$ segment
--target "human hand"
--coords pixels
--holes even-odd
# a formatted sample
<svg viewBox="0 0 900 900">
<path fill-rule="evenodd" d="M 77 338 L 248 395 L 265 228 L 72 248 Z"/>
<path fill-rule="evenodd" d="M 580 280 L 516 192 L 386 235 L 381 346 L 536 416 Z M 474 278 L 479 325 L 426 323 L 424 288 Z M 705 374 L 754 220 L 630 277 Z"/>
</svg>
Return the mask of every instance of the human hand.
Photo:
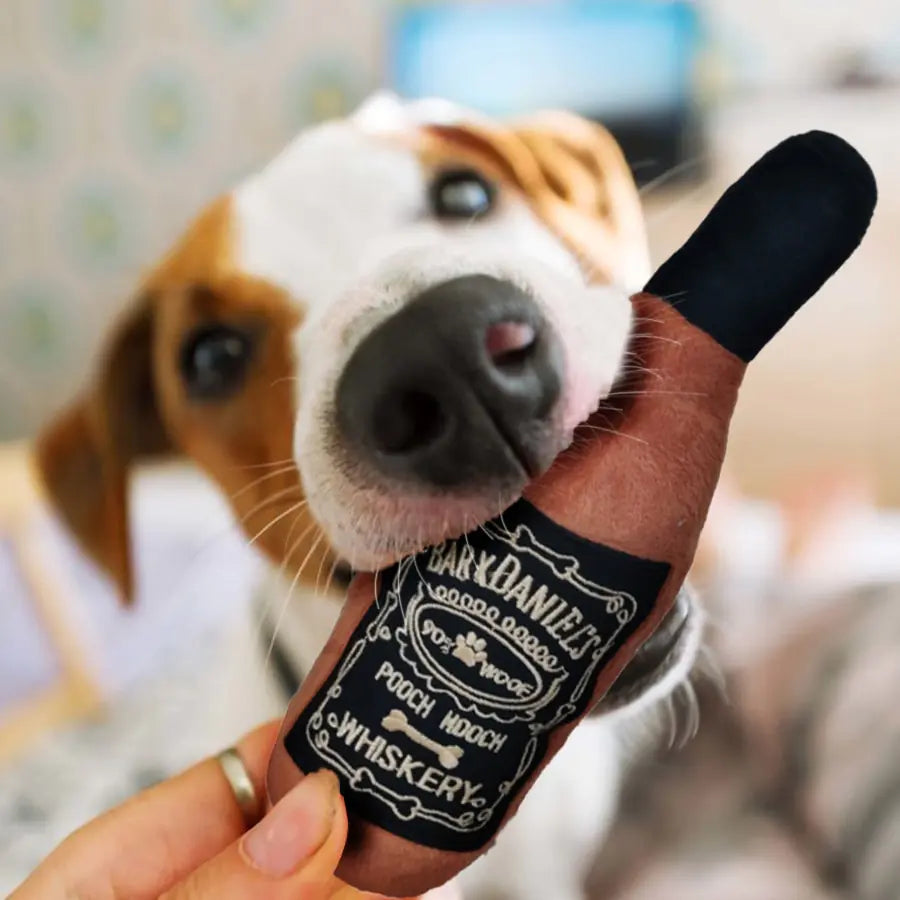
<svg viewBox="0 0 900 900">
<path fill-rule="evenodd" d="M 323 771 L 306 777 L 247 832 L 251 810 L 243 811 L 218 759 L 208 759 L 176 777 L 143 792 L 83 827 L 60 845 L 13 894 L 10 900 L 62 900 L 110 897 L 214 900 L 374 900 L 374 895 L 362 894 L 333 877 L 347 837 L 347 818 L 335 775 Z M 244 737 L 236 748 L 257 797 L 264 796 L 265 769 L 279 727 L 273 722 Z"/>
</svg>

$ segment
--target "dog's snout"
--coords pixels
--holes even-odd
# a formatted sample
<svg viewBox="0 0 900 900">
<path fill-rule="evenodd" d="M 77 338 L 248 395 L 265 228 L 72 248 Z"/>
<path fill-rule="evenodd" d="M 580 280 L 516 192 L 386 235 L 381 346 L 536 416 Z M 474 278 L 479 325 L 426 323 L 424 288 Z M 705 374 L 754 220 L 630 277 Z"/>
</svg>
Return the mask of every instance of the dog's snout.
<svg viewBox="0 0 900 900">
<path fill-rule="evenodd" d="M 557 447 L 552 446 L 552 418 L 562 385 L 562 355 L 559 343 L 531 297 L 511 283 L 483 275 L 471 275 L 444 282 L 426 290 L 371 333 L 355 351 L 340 378 L 337 391 L 337 417 L 341 435 L 355 453 L 389 477 L 436 487 L 475 488 L 483 484 L 520 482 L 549 466 Z"/>
</svg>

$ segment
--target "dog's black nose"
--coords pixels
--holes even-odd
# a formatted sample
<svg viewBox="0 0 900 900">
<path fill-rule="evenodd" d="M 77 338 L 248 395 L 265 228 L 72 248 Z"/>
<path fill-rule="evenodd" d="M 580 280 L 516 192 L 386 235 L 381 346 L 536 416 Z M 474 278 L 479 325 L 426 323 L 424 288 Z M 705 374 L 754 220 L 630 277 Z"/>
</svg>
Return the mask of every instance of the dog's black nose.
<svg viewBox="0 0 900 900">
<path fill-rule="evenodd" d="M 364 339 L 347 364 L 337 387 L 337 418 L 342 437 L 354 450 L 386 476 L 436 487 L 467 487 L 520 481 L 541 471 L 552 462 L 552 415 L 562 387 L 562 353 L 558 342 L 530 295 L 508 282 L 475 274 L 444 282 L 423 292 Z"/>
</svg>

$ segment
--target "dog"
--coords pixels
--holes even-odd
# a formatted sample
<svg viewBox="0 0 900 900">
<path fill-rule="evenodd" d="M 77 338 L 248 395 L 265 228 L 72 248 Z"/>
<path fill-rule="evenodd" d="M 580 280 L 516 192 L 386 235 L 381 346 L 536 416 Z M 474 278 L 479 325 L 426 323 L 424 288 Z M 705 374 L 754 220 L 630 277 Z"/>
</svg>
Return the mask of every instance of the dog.
<svg viewBox="0 0 900 900">
<path fill-rule="evenodd" d="M 407 102 L 379 93 L 350 117 L 307 129 L 265 168 L 210 205 L 141 285 L 136 297 L 107 340 L 94 381 L 48 427 L 37 442 L 37 461 L 55 508 L 89 555 L 108 573 L 127 603 L 135 592 L 128 527 L 128 480 L 136 465 L 173 454 L 189 457 L 222 489 L 247 535 L 272 562 L 258 612 L 272 636 L 268 681 L 243 691 L 257 718 L 282 707 L 327 640 L 352 571 L 372 569 L 471 529 L 503 511 L 574 439 L 575 429 L 610 395 L 627 362 L 633 322 L 629 296 L 650 274 L 640 198 L 621 150 L 605 129 L 571 114 L 549 113 L 505 125 L 441 101 Z M 577 729 L 488 854 L 460 879 L 466 898 L 582 898 L 582 878 L 612 817 L 622 772 L 648 741 L 657 712 L 686 684 L 700 645 L 703 614 L 690 593 L 686 593 L 591 717 Z"/>
</svg>

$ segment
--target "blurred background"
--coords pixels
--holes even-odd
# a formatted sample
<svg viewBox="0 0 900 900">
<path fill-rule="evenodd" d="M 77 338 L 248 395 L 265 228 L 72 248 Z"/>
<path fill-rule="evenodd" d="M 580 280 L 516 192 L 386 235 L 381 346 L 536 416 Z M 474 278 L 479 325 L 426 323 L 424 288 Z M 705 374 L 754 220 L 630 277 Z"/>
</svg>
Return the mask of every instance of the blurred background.
<svg viewBox="0 0 900 900">
<path fill-rule="evenodd" d="M 258 571 L 216 494 L 184 473 L 150 475 L 138 485 L 138 536 L 145 597 L 133 614 L 117 610 L 107 587 L 45 515 L 35 514 L 21 447 L 84 379 L 109 320 L 128 300 L 140 278 L 203 205 L 270 158 L 303 126 L 351 111 L 370 91 L 387 86 L 408 97 L 440 95 L 500 116 L 562 106 L 604 122 L 621 141 L 643 193 L 654 258 L 658 263 L 688 235 L 724 188 L 764 151 L 789 134 L 813 128 L 833 129 L 859 147 L 876 172 L 882 197 L 870 234 L 852 261 L 786 329 L 751 369 L 735 422 L 725 479 L 696 570 L 716 615 L 725 678 L 738 681 L 772 651 L 773 616 L 783 616 L 792 635 L 837 598 L 849 609 L 872 584 L 892 586 L 900 576 L 900 306 L 893 295 L 900 280 L 900 5 L 894 0 L 756 0 L 409 3 L 374 0 L 0 0 L 0 494 L 0 893 L 20 879 L 55 840 L 85 818 L 231 737 L 200 726 L 198 696 L 227 696 L 221 627 L 244 610 Z M 779 823 L 771 854 L 789 874 L 758 892 L 741 893 L 736 884 L 770 884 L 743 858 L 743 880 L 715 882 L 709 897 L 834 897 L 792 847 L 786 856 Z M 706 896 L 683 870 L 651 888 L 600 863 L 598 896 L 659 897 Z M 635 829 L 662 816 L 634 799 Z M 756 789 L 731 783 L 729 796 L 739 808 Z M 875 687 L 889 693 L 900 681 L 889 667 Z M 850 881 L 846 896 L 870 896 Z"/>
</svg>

